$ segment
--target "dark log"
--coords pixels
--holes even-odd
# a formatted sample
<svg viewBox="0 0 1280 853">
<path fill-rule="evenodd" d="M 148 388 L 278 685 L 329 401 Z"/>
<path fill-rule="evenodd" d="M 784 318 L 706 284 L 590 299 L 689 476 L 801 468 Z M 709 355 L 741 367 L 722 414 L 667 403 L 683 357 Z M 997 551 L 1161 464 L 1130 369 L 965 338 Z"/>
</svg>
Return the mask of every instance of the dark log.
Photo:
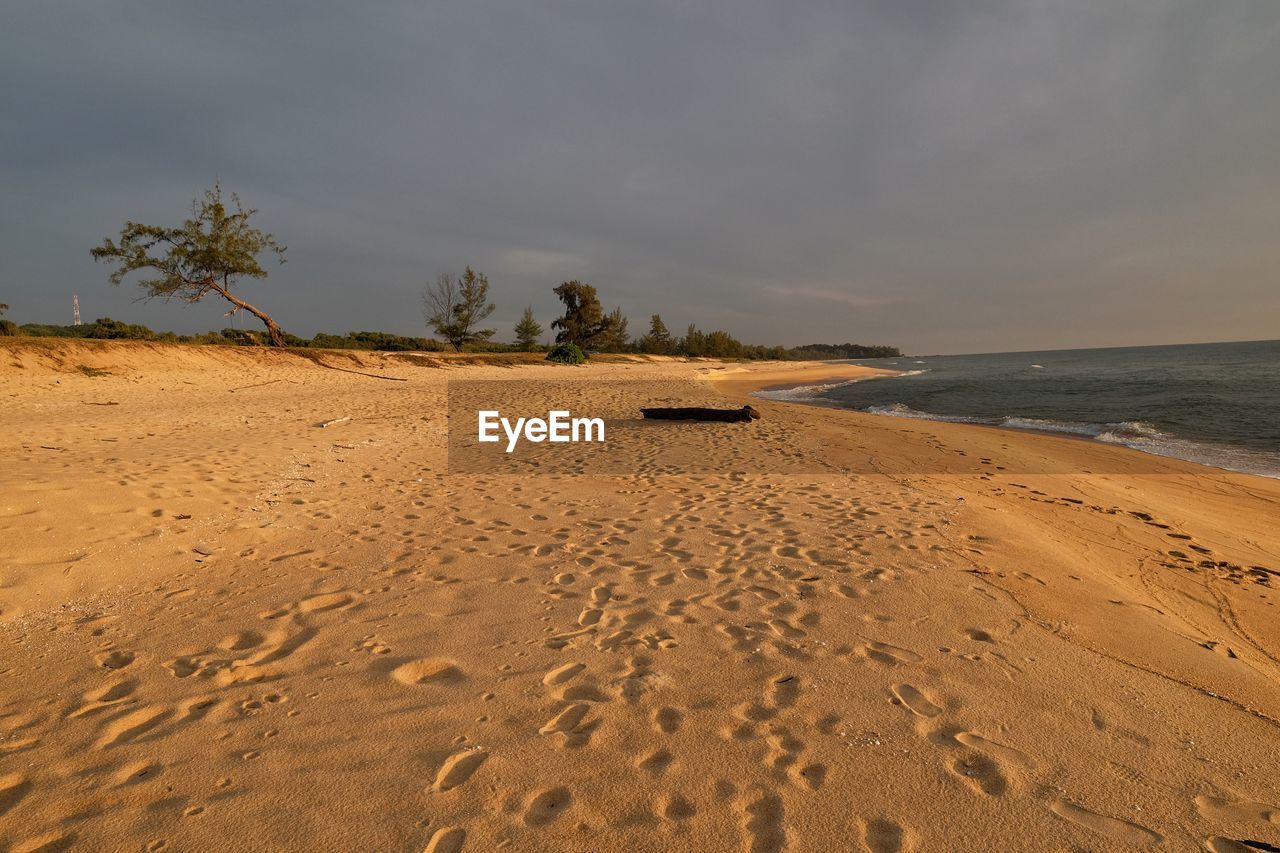
<svg viewBox="0 0 1280 853">
<path fill-rule="evenodd" d="M 654 408 L 641 408 L 643 418 L 650 419 L 707 421 L 720 422 L 748 422 L 761 418 L 760 413 L 748 404 L 739 409 L 720 409 L 696 407 Z"/>
</svg>

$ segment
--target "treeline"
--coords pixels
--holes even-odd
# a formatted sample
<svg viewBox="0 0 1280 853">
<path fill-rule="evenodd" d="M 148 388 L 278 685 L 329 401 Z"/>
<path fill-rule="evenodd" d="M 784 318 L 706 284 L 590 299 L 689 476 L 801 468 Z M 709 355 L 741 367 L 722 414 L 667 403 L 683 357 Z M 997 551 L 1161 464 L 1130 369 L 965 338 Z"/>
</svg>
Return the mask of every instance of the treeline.
<svg viewBox="0 0 1280 853">
<path fill-rule="evenodd" d="M 513 328 L 515 344 L 494 343 L 495 329 L 482 326 L 497 306 L 489 300 L 489 278 L 469 267 L 457 278 L 445 273 L 422 292 L 426 325 L 440 339 L 402 336 L 379 332 L 319 333 L 309 340 L 287 333 L 275 319 L 232 290 L 241 280 L 267 278 L 260 256 L 284 261 L 285 248 L 272 235 L 249 224 L 257 210 L 244 208 L 234 193 L 226 200 L 218 183 L 193 204 L 194 215 L 175 228 L 128 221 L 116 239 L 108 238 L 90 250 L 92 257 L 113 267 L 108 280 L 117 285 L 138 271 L 149 276 L 137 281 L 145 299 L 174 299 L 193 304 L 211 296 L 231 303 L 233 313 L 254 315 L 265 327 L 265 341 L 258 333 L 236 329 L 186 336 L 104 318 L 83 326 L 24 325 L 20 331 L 28 335 L 205 343 L 405 351 L 544 351 L 549 348 L 540 342 L 545 330 L 529 305 Z M 659 315 L 651 315 L 648 332 L 633 337 L 620 307 L 606 313 L 594 286 L 577 280 L 564 282 L 552 290 L 564 305 L 564 313 L 549 324 L 556 337 L 549 359 L 579 363 L 592 352 L 653 354 L 734 359 L 826 359 L 898 356 L 896 347 L 815 344 L 797 348 L 745 344 L 723 330 L 705 332 L 691 324 L 683 336 L 673 336 Z M 5 306 L 0 305 L 0 335 L 19 331 L 4 315 Z"/>
<path fill-rule="evenodd" d="M 903 354 L 896 347 L 875 345 L 862 345 L 850 343 L 838 344 L 819 344 L 815 343 L 792 348 L 788 351 L 790 358 L 797 360 L 825 360 L 899 357 Z"/>
<path fill-rule="evenodd" d="M 824 360 L 858 358 L 896 357 L 902 354 L 894 347 L 847 344 L 810 344 L 800 347 L 765 346 L 743 343 L 725 331 L 704 332 L 691 323 L 683 336 L 672 335 L 659 315 L 652 315 L 648 332 L 636 339 L 625 336 L 627 322 L 620 312 L 611 312 L 608 334 L 585 338 L 585 352 L 623 353 L 752 360 Z M 27 323 L 20 326 L 10 325 L 0 334 L 105 340 L 128 340 L 215 345 L 258 346 L 266 343 L 259 332 L 232 328 L 188 335 L 165 331 L 157 332 L 142 324 L 130 324 L 108 317 L 78 326 Z M 451 343 L 433 338 L 406 336 L 383 332 L 361 331 L 341 335 L 321 332 L 308 339 L 283 332 L 286 347 L 399 352 L 441 352 L 455 349 Z M 536 341 L 544 330 L 533 320 L 538 330 L 530 330 L 531 313 L 516 324 L 525 334 L 513 344 L 481 339 L 461 343 L 461 352 L 544 352 L 552 348 Z M 568 339 L 560 342 L 582 344 L 583 338 L 576 342 Z"/>
<path fill-rule="evenodd" d="M 109 318 L 101 318 L 91 323 L 69 326 L 29 323 L 16 327 L 17 334 L 35 337 L 52 337 L 109 340 L 128 340 L 215 345 L 233 345 L 256 346 L 264 343 L 260 334 L 255 331 L 231 328 L 188 335 L 179 334 L 169 331 L 157 332 L 144 325 L 126 323 Z M 446 343 L 428 338 L 403 336 L 382 332 L 361 332 L 341 334 L 317 333 L 313 338 L 304 338 L 284 332 L 285 346 L 302 348 L 349 349 L 375 351 L 410 351 L 439 352 L 451 349 Z M 484 351 L 515 350 L 514 345 L 493 344 Z"/>
<path fill-rule="evenodd" d="M 575 362 L 591 352 L 627 353 L 737 359 L 797 360 L 883 357 L 901 355 L 895 347 L 881 346 L 813 344 L 798 348 L 746 344 L 723 330 L 703 331 L 691 323 L 682 337 L 673 335 L 659 314 L 651 315 L 647 332 L 635 338 L 629 332 L 629 322 L 619 306 L 606 313 L 595 286 L 576 280 L 563 283 L 553 289 L 565 312 L 551 322 L 557 348 L 576 347 Z M 487 346 L 497 330 L 479 326 L 496 308 L 489 300 L 488 277 L 468 267 L 459 278 L 444 274 L 423 293 L 428 326 L 456 348 Z M 545 331 L 528 306 L 514 327 L 515 347 L 529 352 L 538 349 L 537 340 Z"/>
</svg>

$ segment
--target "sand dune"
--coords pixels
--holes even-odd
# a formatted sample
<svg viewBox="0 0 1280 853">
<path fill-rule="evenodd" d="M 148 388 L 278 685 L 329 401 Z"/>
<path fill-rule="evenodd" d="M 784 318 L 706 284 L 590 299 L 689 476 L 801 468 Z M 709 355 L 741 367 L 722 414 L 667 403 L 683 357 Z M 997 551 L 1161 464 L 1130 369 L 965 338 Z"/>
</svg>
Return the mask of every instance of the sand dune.
<svg viewBox="0 0 1280 853">
<path fill-rule="evenodd" d="M 765 419 L 751 425 L 645 424 L 630 414 L 654 397 L 738 405 L 755 386 L 855 376 L 856 368 L 722 365 L 655 360 L 573 367 L 331 354 L 332 371 L 298 355 L 214 348 L 0 344 L 0 633 L 0 842 L 11 849 L 639 850 L 1243 849 L 1233 839 L 1280 845 L 1280 628 L 1275 587 L 1280 581 L 1280 483 L 1074 439 L 942 423 L 916 422 L 755 400 Z M 547 409 L 547 388 L 611 419 L 607 458 L 547 447 L 512 460 L 512 471 L 449 472 L 448 383 L 496 380 L 512 406 Z"/>
</svg>

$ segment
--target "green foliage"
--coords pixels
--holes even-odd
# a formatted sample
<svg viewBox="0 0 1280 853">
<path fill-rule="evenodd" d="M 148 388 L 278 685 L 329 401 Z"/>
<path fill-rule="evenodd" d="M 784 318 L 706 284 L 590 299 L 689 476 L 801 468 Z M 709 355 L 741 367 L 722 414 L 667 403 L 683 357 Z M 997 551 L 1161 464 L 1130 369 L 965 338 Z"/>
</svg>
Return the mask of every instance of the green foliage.
<svg viewBox="0 0 1280 853">
<path fill-rule="evenodd" d="M 596 349 L 600 339 L 609 329 L 609 319 L 604 316 L 602 307 L 595 288 L 591 285 L 576 280 L 563 283 L 553 290 L 565 306 L 565 314 L 552 322 L 552 329 L 559 329 L 555 342 L 574 344 L 583 349 Z"/>
<path fill-rule="evenodd" d="M 611 353 L 620 353 L 629 351 L 633 348 L 629 340 L 628 327 L 628 321 L 622 314 L 621 308 L 617 307 L 605 317 L 605 321 L 600 334 L 596 336 L 595 345 L 600 352 Z"/>
<path fill-rule="evenodd" d="M 231 194 L 232 211 L 224 202 L 220 184 L 205 192 L 203 199 L 193 202 L 192 217 L 175 229 L 127 221 L 118 243 L 109 238 L 90 251 L 94 259 L 111 263 L 116 267 L 110 276 L 111 283 L 118 285 L 131 273 L 147 270 L 154 271 L 154 276 L 137 281 L 146 298 L 178 299 L 194 304 L 213 292 L 263 321 L 274 345 L 284 345 L 282 333 L 275 321 L 259 309 L 233 295 L 231 290 L 241 278 L 265 278 L 267 274 L 256 257 L 266 251 L 276 254 L 282 264 L 285 250 L 271 235 L 248 224 L 257 210 L 244 210 L 237 195 Z"/>
<path fill-rule="evenodd" d="M 0 318 L 0 337 L 9 337 L 19 335 L 19 328 L 16 323 L 8 319 Z"/>
<path fill-rule="evenodd" d="M 86 330 L 82 336 L 91 339 L 136 340 L 155 340 L 156 334 L 145 325 L 129 324 L 109 318 L 100 318 L 82 328 Z"/>
<path fill-rule="evenodd" d="M 536 348 L 539 337 L 543 334 L 544 330 L 534 316 L 532 306 L 526 306 L 520 320 L 515 324 L 514 329 L 517 345 L 522 351 L 532 351 Z"/>
<path fill-rule="evenodd" d="M 580 347 L 572 343 L 564 343 L 556 346 L 547 356 L 547 361 L 569 364 L 581 364 L 586 361 L 586 357 Z"/>
<path fill-rule="evenodd" d="M 743 344 L 727 332 L 721 331 L 703 332 L 691 323 L 684 338 L 674 344 L 675 351 L 685 356 L 696 357 L 739 359 L 769 359 L 780 360 L 789 358 L 788 351 L 781 346 L 769 347 Z"/>
<path fill-rule="evenodd" d="M 488 302 L 489 283 L 486 276 L 475 272 L 468 266 L 460 279 L 456 280 L 448 273 L 440 274 L 435 285 L 426 287 L 423 294 L 427 325 L 452 345 L 456 351 L 461 351 L 463 345 L 488 340 L 494 333 L 493 329 L 477 329 L 476 325 L 495 311 L 495 304 Z"/>
<path fill-rule="evenodd" d="M 637 345 L 639 350 L 644 353 L 662 355 L 671 354 L 676 346 L 667 327 L 660 316 L 656 314 L 651 317 L 650 331 L 639 339 Z"/>
<path fill-rule="evenodd" d="M 788 357 L 797 360 L 819 360 L 894 357 L 901 357 L 902 353 L 896 347 L 879 345 L 861 345 L 850 343 L 842 344 L 810 344 L 788 350 Z"/>
<path fill-rule="evenodd" d="M 363 331 L 348 333 L 342 336 L 325 333 L 319 333 L 309 340 L 299 338 L 296 346 L 337 349 L 353 349 L 377 351 L 439 351 L 444 348 L 440 343 L 430 339 L 401 336 L 388 333 Z"/>
</svg>

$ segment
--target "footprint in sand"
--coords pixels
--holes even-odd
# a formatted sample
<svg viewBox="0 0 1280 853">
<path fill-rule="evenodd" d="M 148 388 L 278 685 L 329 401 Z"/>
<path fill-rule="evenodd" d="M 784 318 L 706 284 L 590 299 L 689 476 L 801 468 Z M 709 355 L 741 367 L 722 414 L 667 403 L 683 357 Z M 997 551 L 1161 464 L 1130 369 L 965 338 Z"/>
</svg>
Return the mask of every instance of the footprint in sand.
<svg viewBox="0 0 1280 853">
<path fill-rule="evenodd" d="M 778 795 L 767 791 L 762 791 L 749 798 L 739 802 L 738 809 L 742 817 L 742 824 L 746 839 L 746 849 L 752 853 L 777 853 L 786 847 L 787 839 L 783 801 Z"/>
<path fill-rule="evenodd" d="M 127 702 L 138 685 L 138 681 L 131 679 L 126 679 L 86 693 L 84 697 L 85 704 L 69 713 L 67 718 L 77 718 L 89 715 Z"/>
<path fill-rule="evenodd" d="M 556 733 L 569 733 L 578 728 L 588 711 L 590 706 L 584 703 L 577 703 L 567 707 L 549 721 L 539 730 L 539 734 L 544 735 Z"/>
<path fill-rule="evenodd" d="M 587 667 L 583 664 L 575 662 L 571 662 L 555 668 L 549 671 L 544 675 L 543 684 L 547 686 L 555 686 L 566 682 L 573 678 Z"/>
<path fill-rule="evenodd" d="M 949 764 L 949 770 L 976 792 L 992 796 L 1002 796 L 1008 788 L 1008 783 L 996 762 L 984 755 L 974 752 L 955 757 Z"/>
<path fill-rule="evenodd" d="M 665 734 L 672 734 L 679 730 L 683 717 L 682 712 L 675 708 L 668 707 L 664 707 L 659 709 L 655 712 L 653 717 L 656 728 L 661 732 Z"/>
<path fill-rule="evenodd" d="M 1280 849 L 1269 845 L 1265 847 L 1258 847 L 1253 844 L 1246 844 L 1221 836 L 1213 836 L 1206 839 L 1204 849 L 1212 853 L 1256 853 L 1260 850 L 1273 850 Z"/>
<path fill-rule="evenodd" d="M 871 819 L 860 822 L 864 848 L 872 853 L 904 853 L 916 849 L 914 834 L 904 826 L 887 819 Z"/>
<path fill-rule="evenodd" d="M 465 842 L 466 832 L 460 827 L 447 827 L 438 830 L 433 834 L 425 849 L 425 853 L 459 853 L 462 849 Z"/>
<path fill-rule="evenodd" d="M 666 749 L 659 749 L 638 760 L 636 764 L 638 769 L 655 776 L 662 775 L 671 764 L 674 756 Z"/>
<path fill-rule="evenodd" d="M 896 704 L 900 704 L 916 715 L 923 718 L 933 718 L 942 713 L 942 709 L 931 701 L 918 689 L 909 684 L 901 684 L 893 686 L 892 691 Z"/>
<path fill-rule="evenodd" d="M 218 644 L 220 648 L 229 651 L 243 651 L 255 648 L 264 642 L 264 637 L 256 631 L 243 631 L 225 638 Z"/>
<path fill-rule="evenodd" d="M 58 853 L 73 850 L 77 837 L 76 833 L 65 833 L 58 830 L 54 830 L 19 843 L 8 849 L 14 853 Z"/>
<path fill-rule="evenodd" d="M 1029 770 L 1034 769 L 1036 765 L 1035 761 L 1019 750 L 990 740 L 971 732 L 962 731 L 955 734 L 955 740 L 964 745 L 985 753 L 995 759 L 1022 769 Z"/>
<path fill-rule="evenodd" d="M 31 782 L 18 773 L 13 773 L 0 777 L 0 817 L 21 800 L 32 787 Z"/>
<path fill-rule="evenodd" d="M 658 806 L 658 813 L 668 820 L 677 821 L 686 820 L 694 816 L 697 810 L 693 803 L 679 793 L 675 793 L 660 799 Z"/>
<path fill-rule="evenodd" d="M 567 787 L 560 786 L 539 792 L 530 800 L 523 814 L 523 820 L 526 825 L 532 827 L 539 827 L 551 823 L 572 806 L 572 795 Z"/>
<path fill-rule="evenodd" d="M 298 610 L 303 613 L 314 613 L 323 612 L 347 606 L 355 602 L 355 596 L 346 592 L 334 592 L 314 596 L 304 599 L 297 604 Z"/>
<path fill-rule="evenodd" d="M 912 651 L 885 643 L 871 641 L 865 644 L 863 650 L 864 655 L 868 658 L 887 665 L 901 665 L 917 663 L 923 659 L 920 655 Z"/>
<path fill-rule="evenodd" d="M 447 683 L 459 681 L 463 678 L 463 673 L 453 661 L 440 658 L 431 658 L 411 661 L 396 667 L 391 674 L 394 679 L 406 685 L 413 685 L 429 683 Z"/>
<path fill-rule="evenodd" d="M 95 749 L 107 749 L 130 741 L 158 725 L 172 715 L 172 709 L 162 706 L 149 706 L 118 717 L 102 727 L 102 733 L 95 745 Z"/>
<path fill-rule="evenodd" d="M 156 778 L 163 770 L 163 765 L 157 762 L 150 761 L 132 762 L 117 772 L 114 777 L 115 784 L 120 787 L 126 786 Z"/>
<path fill-rule="evenodd" d="M 123 669 L 133 663 L 135 659 L 134 653 L 130 651 L 120 650 L 116 650 L 97 655 L 95 659 L 99 666 L 105 668 L 115 670 Z"/>
<path fill-rule="evenodd" d="M 454 754 L 445 760 L 438 773 L 431 789 L 438 793 L 445 792 L 466 782 L 471 776 L 488 757 L 488 753 L 482 749 L 472 749 Z"/>
<path fill-rule="evenodd" d="M 1117 842 L 1133 846 L 1148 846 L 1161 842 L 1162 836 L 1131 821 L 1105 816 L 1091 811 L 1064 800 L 1058 800 L 1050 805 L 1050 809 L 1055 814 L 1094 833 Z"/>
<path fill-rule="evenodd" d="M 1280 806 L 1251 801 L 1239 801 L 1203 795 L 1194 797 L 1195 808 L 1204 818 L 1218 822 L 1255 822 L 1280 824 Z"/>
</svg>

